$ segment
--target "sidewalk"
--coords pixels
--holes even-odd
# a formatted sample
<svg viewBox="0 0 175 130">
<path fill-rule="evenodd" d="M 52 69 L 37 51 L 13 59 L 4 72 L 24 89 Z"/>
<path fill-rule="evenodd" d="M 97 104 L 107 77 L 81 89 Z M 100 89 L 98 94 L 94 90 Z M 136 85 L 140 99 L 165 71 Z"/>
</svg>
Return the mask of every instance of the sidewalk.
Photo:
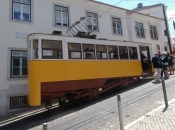
<svg viewBox="0 0 175 130">
<path fill-rule="evenodd" d="M 125 130 L 175 130 L 175 99 L 171 99 L 173 100 L 169 101 L 169 105 L 168 109 L 164 110 L 165 106 L 164 105 L 148 113 L 144 116 L 129 124 L 125 127 Z"/>
</svg>

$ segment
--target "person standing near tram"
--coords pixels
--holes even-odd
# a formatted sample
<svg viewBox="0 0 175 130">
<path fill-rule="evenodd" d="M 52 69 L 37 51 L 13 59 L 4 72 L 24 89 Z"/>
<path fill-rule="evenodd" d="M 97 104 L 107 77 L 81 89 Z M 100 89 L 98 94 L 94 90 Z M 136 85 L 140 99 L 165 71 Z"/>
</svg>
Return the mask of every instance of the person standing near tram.
<svg viewBox="0 0 175 130">
<path fill-rule="evenodd" d="M 155 82 L 159 83 L 162 81 L 160 80 L 161 74 L 161 59 L 159 58 L 159 54 L 160 53 L 156 52 L 154 57 L 152 58 L 152 62 L 154 67 L 156 71 L 155 80 Z"/>
<path fill-rule="evenodd" d="M 168 69 L 167 71 L 168 64 L 168 60 L 167 53 L 165 52 L 163 52 L 161 60 L 162 62 L 162 69 L 164 73 L 164 78 L 167 79 L 169 78 Z"/>
</svg>

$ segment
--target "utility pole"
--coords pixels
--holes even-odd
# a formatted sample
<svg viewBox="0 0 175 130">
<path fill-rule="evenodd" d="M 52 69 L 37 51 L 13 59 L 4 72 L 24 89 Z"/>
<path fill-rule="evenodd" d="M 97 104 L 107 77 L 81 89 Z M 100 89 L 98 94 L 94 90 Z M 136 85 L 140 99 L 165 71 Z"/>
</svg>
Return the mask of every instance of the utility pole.
<svg viewBox="0 0 175 130">
<path fill-rule="evenodd" d="M 172 53 L 171 42 L 170 37 L 168 24 L 167 20 L 167 16 L 165 11 L 165 7 L 166 6 L 162 5 L 163 10 L 164 18 L 166 29 L 166 31 L 168 42 L 170 53 L 171 55 Z"/>
</svg>

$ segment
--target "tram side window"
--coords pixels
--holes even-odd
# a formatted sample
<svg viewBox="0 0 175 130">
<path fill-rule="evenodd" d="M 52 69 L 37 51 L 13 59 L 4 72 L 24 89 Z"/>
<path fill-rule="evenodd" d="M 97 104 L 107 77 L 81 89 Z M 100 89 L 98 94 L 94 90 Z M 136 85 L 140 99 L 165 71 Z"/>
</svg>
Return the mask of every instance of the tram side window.
<svg viewBox="0 0 175 130">
<path fill-rule="evenodd" d="M 81 59 L 82 58 L 81 45 L 80 43 L 68 43 L 69 55 L 69 59 Z"/>
<path fill-rule="evenodd" d="M 119 46 L 119 51 L 120 59 L 128 59 L 128 48 L 125 46 Z"/>
<path fill-rule="evenodd" d="M 38 41 L 39 40 L 35 39 L 33 41 L 33 50 L 32 59 L 38 59 Z"/>
<path fill-rule="evenodd" d="M 108 46 L 108 51 L 109 59 L 118 59 L 119 58 L 118 55 L 118 50 L 117 46 Z"/>
<path fill-rule="evenodd" d="M 106 45 L 96 45 L 96 53 L 97 59 L 107 59 L 107 52 Z"/>
<path fill-rule="evenodd" d="M 128 46 L 129 50 L 130 59 L 138 59 L 137 48 L 135 47 L 129 47 Z"/>
<path fill-rule="evenodd" d="M 95 56 L 94 45 L 90 44 L 83 44 L 83 55 L 84 59 L 95 59 Z"/>
<path fill-rule="evenodd" d="M 47 40 L 42 40 L 42 58 L 45 59 L 61 59 L 63 58 L 62 51 L 62 43 L 61 41 Z"/>
</svg>

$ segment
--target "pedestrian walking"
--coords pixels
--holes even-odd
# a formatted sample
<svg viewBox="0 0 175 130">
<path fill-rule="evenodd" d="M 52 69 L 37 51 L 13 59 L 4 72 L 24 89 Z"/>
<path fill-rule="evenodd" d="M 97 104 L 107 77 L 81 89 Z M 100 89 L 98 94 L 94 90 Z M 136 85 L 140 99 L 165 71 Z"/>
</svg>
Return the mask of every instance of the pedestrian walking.
<svg viewBox="0 0 175 130">
<path fill-rule="evenodd" d="M 161 74 L 161 59 L 159 58 L 159 54 L 160 53 L 156 52 L 154 57 L 152 58 L 152 62 L 154 67 L 156 71 L 155 78 L 155 82 L 161 83 L 160 82 L 162 81 L 160 80 Z"/>
<path fill-rule="evenodd" d="M 167 71 L 168 64 L 168 60 L 167 53 L 165 52 L 163 52 L 161 60 L 162 64 L 162 69 L 164 73 L 164 78 L 167 79 L 169 78 L 168 69 Z"/>
<path fill-rule="evenodd" d="M 173 65 L 174 65 L 173 60 L 173 56 L 169 54 L 171 53 L 167 52 L 168 62 L 169 71 L 170 71 L 169 75 L 172 74 L 174 74 L 174 70 Z"/>
</svg>

